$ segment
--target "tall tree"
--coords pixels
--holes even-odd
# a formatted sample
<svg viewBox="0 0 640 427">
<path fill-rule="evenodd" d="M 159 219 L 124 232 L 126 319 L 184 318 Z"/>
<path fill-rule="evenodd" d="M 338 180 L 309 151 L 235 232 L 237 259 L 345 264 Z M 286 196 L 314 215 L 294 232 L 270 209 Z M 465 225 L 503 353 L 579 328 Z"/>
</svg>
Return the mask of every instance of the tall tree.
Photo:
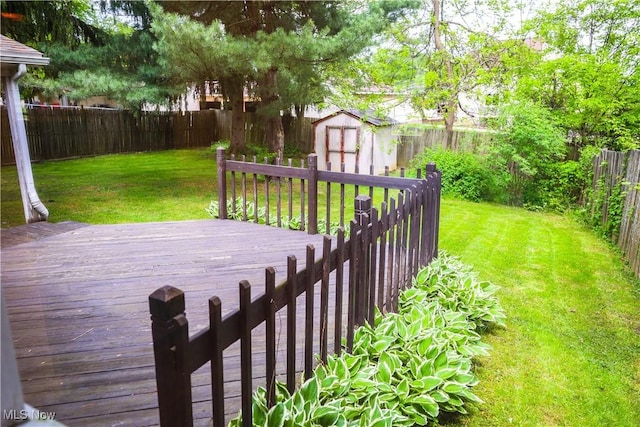
<svg viewBox="0 0 640 427">
<path fill-rule="evenodd" d="M 319 2 L 240 1 L 236 2 L 173 2 L 161 3 L 166 12 L 174 12 L 190 18 L 188 22 L 176 15 L 158 13 L 153 28 L 160 40 L 157 47 L 167 65 L 176 75 L 193 82 L 211 79 L 220 81 L 225 91 L 232 96 L 234 129 L 240 130 L 243 125 L 243 118 L 239 112 L 243 94 L 241 89 L 248 89 L 260 102 L 259 113 L 264 119 L 264 124 L 270 149 L 282 156 L 284 138 L 281 113 L 294 107 L 316 102 L 326 90 L 322 75 L 328 64 L 340 62 L 359 52 L 371 41 L 371 37 L 385 25 L 391 13 L 403 5 L 396 2 Z M 235 133 L 232 137 L 232 149 L 241 149 L 242 136 Z M 179 20 L 181 25 L 173 25 Z"/>
<path fill-rule="evenodd" d="M 571 137 L 571 143 L 577 148 L 595 144 L 616 149 L 640 148 L 640 77 L 638 70 L 640 59 L 640 3 L 632 0 L 609 1 L 605 0 L 586 0 L 574 1 L 560 0 L 555 10 L 542 11 L 530 23 L 530 28 L 546 45 L 546 54 L 537 66 L 524 71 L 518 86 L 518 96 L 531 99 L 551 109 L 565 130 Z"/>
<path fill-rule="evenodd" d="M 104 40 L 105 32 L 100 28 L 94 25 L 90 21 L 94 13 L 89 0 L 31 1 L 13 1 L 1 0 L 0 5 L 1 13 L 1 30 L 3 34 L 22 43 L 36 47 L 41 43 L 62 43 L 72 47 L 76 47 L 83 43 L 101 44 Z"/>
<path fill-rule="evenodd" d="M 466 0 L 421 0 L 417 12 L 396 23 L 387 34 L 383 42 L 370 59 L 366 58 L 358 65 L 372 86 L 390 88 L 404 100 L 408 101 L 424 122 L 433 110 L 440 112 L 450 142 L 453 136 L 453 127 L 460 108 L 465 108 L 463 98 L 475 98 L 478 109 L 489 103 L 495 103 L 502 91 L 502 87 L 513 85 L 513 73 L 509 66 L 515 62 L 511 59 L 527 50 L 523 41 L 512 37 L 507 27 L 510 8 L 506 1 Z M 471 115 L 488 114 L 482 109 L 471 111 L 467 105 L 466 112 Z"/>
<path fill-rule="evenodd" d="M 65 95 L 72 100 L 79 100 L 92 96 L 105 96 L 117 102 L 123 107 L 138 110 L 145 104 L 156 104 L 167 103 L 186 88 L 169 86 L 163 70 L 157 65 L 157 55 L 152 47 L 154 40 L 149 30 L 149 14 L 145 3 L 129 1 L 112 1 L 102 0 L 98 3 L 87 0 L 66 0 L 62 1 L 2 2 L 2 32 L 10 37 L 39 49 L 52 59 L 50 66 L 42 70 L 32 70 L 24 80 L 25 95 L 30 96 L 38 94 L 53 97 Z"/>
</svg>

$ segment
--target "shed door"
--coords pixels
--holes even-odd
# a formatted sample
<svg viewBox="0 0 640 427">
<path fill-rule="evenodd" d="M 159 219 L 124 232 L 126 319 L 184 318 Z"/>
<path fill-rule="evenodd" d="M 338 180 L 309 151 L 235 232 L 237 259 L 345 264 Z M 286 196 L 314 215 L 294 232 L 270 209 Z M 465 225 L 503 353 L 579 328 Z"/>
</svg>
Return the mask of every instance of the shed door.
<svg viewBox="0 0 640 427">
<path fill-rule="evenodd" d="M 355 127 L 338 127 L 326 126 L 326 161 L 331 163 L 333 170 L 338 171 L 341 163 L 345 163 L 345 170 L 348 172 L 353 172 L 358 161 L 359 149 L 359 128 Z"/>
</svg>

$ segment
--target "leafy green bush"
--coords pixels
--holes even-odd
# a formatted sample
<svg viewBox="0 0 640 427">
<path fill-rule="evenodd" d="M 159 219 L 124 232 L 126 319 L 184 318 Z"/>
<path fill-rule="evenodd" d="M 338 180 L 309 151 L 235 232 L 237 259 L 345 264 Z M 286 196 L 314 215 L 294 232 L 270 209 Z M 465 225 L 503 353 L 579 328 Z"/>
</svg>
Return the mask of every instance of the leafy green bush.
<svg viewBox="0 0 640 427">
<path fill-rule="evenodd" d="M 565 157 L 565 143 L 566 137 L 557 125 L 556 121 L 550 111 L 543 107 L 530 102 L 514 102 L 503 107 L 498 118 L 494 124 L 498 132 L 490 145 L 490 156 L 492 163 L 502 168 L 510 174 L 508 185 L 509 203 L 517 205 L 537 205 L 546 188 L 539 184 L 547 178 L 554 176 L 554 165 Z"/>
<path fill-rule="evenodd" d="M 469 268 L 454 258 L 444 254 L 429 267 L 419 272 L 412 288 L 403 292 L 399 298 L 399 311 L 382 316 L 378 311 L 374 326 L 365 325 L 356 330 L 352 354 L 345 353 L 328 357 L 327 363 L 316 367 L 313 376 L 291 395 L 283 384 L 277 383 L 277 404 L 267 409 L 265 388 L 259 388 L 254 396 L 253 407 L 253 424 L 257 426 L 420 426 L 436 424 L 442 413 L 466 414 L 469 405 L 483 402 L 471 390 L 479 382 L 473 371 L 473 357 L 488 355 L 490 347 L 482 341 L 476 329 L 488 327 L 493 324 L 504 325 L 505 316 L 494 295 L 497 288 L 486 282 L 479 282 Z M 241 416 L 231 421 L 230 426 L 241 426 Z"/>
<path fill-rule="evenodd" d="M 412 160 L 411 167 L 421 167 L 430 162 L 435 162 L 438 168 L 442 173 L 442 190 L 443 194 L 472 201 L 502 201 L 505 197 L 506 175 L 497 170 L 492 169 L 486 158 L 478 154 L 467 152 L 456 152 L 439 148 L 437 149 L 428 149 Z"/>
</svg>

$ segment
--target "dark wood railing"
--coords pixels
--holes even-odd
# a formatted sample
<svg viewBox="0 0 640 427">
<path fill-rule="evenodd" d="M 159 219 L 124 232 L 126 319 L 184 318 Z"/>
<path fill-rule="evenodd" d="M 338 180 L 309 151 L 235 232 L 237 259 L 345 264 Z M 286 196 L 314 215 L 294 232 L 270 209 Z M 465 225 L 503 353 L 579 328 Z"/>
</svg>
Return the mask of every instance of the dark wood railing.
<svg viewBox="0 0 640 427">
<path fill-rule="evenodd" d="M 293 218 L 300 224 L 300 228 L 311 234 L 318 234 L 318 220 L 324 220 L 328 227 L 332 222 L 342 227 L 349 226 L 345 222 L 348 194 L 355 198 L 363 188 L 373 201 L 376 187 L 381 189 L 380 199 L 389 203 L 389 190 L 405 190 L 421 181 L 421 170 L 417 171 L 417 179 L 405 178 L 403 168 L 399 177 L 390 176 L 388 167 L 384 176 L 373 175 L 373 167 L 370 167 L 369 175 L 359 174 L 356 166 L 355 173 L 345 173 L 345 164 L 340 164 L 340 172 L 331 171 L 331 163 L 326 164 L 328 170 L 322 171 L 317 169 L 317 157 L 314 153 L 308 156 L 307 165 L 302 161 L 299 167 L 293 167 L 291 158 L 284 167 L 279 159 L 275 164 L 257 163 L 255 156 L 252 162 L 247 162 L 243 155 L 242 160 L 227 159 L 223 148 L 218 148 L 217 153 L 217 166 L 219 218 L 224 219 L 231 217 L 258 222 L 260 207 L 267 225 L 282 226 L 283 222 L 291 222 Z M 338 202 L 339 218 L 333 218 L 331 211 L 334 201 Z M 427 166 L 427 173 L 435 171 L 435 165 Z M 337 195 L 332 194 L 334 187 L 337 191 Z M 324 205 L 325 213 L 319 212 Z M 228 212 L 228 203 L 233 211 Z"/>
<path fill-rule="evenodd" d="M 324 236 L 321 256 L 316 260 L 315 248 L 310 244 L 307 248 L 305 268 L 299 271 L 296 257 L 287 258 L 287 279 L 276 287 L 274 268 L 265 268 L 264 294 L 252 300 L 252 285 L 245 280 L 239 283 L 240 308 L 222 318 L 222 303 L 216 296 L 209 300 L 209 326 L 190 337 L 185 312 L 184 292 L 170 286 L 161 287 L 149 297 L 156 368 L 160 421 L 163 426 L 193 426 L 191 387 L 191 374 L 210 361 L 213 425 L 221 426 L 225 424 L 224 351 L 236 342 L 240 342 L 241 404 L 244 425 L 252 425 L 251 407 L 253 387 L 252 362 L 252 346 L 257 342 L 264 353 L 268 405 L 275 403 L 275 381 L 279 375 L 285 378 L 287 388 L 293 392 L 299 371 L 295 366 L 302 366 L 305 378 L 313 371 L 314 347 L 319 349 L 319 360 L 324 363 L 329 352 L 351 351 L 355 329 L 366 322 L 373 322 L 376 308 L 382 312 L 395 311 L 399 292 L 410 285 L 419 268 L 427 264 L 437 255 L 440 194 L 440 173 L 430 164 L 424 179 L 360 176 L 345 173 L 317 171 L 312 159 L 308 169 L 222 160 L 219 180 L 228 172 L 252 175 L 262 174 L 279 180 L 300 179 L 308 190 L 309 233 L 315 232 L 313 217 L 317 218 L 317 183 L 401 189 L 397 199 L 382 200 L 380 209 L 373 208 L 370 194 L 357 195 L 354 202 L 355 218 L 349 222 L 349 240 L 345 239 L 345 230 L 341 226 L 336 237 Z M 281 310 L 286 311 L 286 324 L 280 333 L 286 336 L 286 351 L 282 361 L 284 372 L 277 372 L 276 315 Z M 305 293 L 303 326 L 298 325 L 297 310 L 297 297 Z M 264 333 L 252 341 L 252 329 L 264 325 Z M 297 333 L 302 326 L 304 334 L 303 343 L 298 342 Z M 226 201 L 225 188 L 221 186 L 221 201 Z M 315 298 L 318 284 L 320 297 L 318 306 Z M 270 180 L 265 178 L 267 189 Z"/>
</svg>

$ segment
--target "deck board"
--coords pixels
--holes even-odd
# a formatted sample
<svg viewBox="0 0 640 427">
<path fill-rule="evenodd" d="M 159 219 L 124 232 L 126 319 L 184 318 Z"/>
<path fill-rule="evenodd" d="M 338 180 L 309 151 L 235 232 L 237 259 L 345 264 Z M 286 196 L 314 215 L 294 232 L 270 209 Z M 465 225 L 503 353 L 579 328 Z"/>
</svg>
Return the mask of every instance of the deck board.
<svg viewBox="0 0 640 427">
<path fill-rule="evenodd" d="M 19 230 L 2 230 L 1 288 L 8 309 L 25 399 L 31 405 L 45 411 L 56 411 L 58 420 L 70 426 L 137 426 L 158 424 L 154 364 L 147 296 L 161 286 L 172 285 L 185 291 L 186 308 L 191 334 L 208 325 L 208 298 L 217 295 L 223 301 L 223 314 L 237 308 L 237 292 L 239 280 L 247 280 L 255 286 L 254 297 L 262 293 L 265 267 L 275 266 L 277 284 L 286 279 L 286 256 L 296 255 L 299 269 L 304 267 L 306 244 L 315 244 L 317 258 L 321 255 L 322 237 L 303 233 L 235 221 L 207 220 L 161 223 L 98 225 L 71 223 L 59 227 L 41 226 L 22 227 L 26 236 L 21 237 Z M 208 365 L 192 374 L 195 425 L 210 425 L 210 393 Z M 232 347 L 225 353 L 225 363 L 229 365 L 225 388 L 229 391 L 225 413 L 234 415 L 239 409 L 238 384 L 239 375 L 237 350 Z M 254 347 L 254 378 L 265 377 L 260 340 Z"/>
</svg>

